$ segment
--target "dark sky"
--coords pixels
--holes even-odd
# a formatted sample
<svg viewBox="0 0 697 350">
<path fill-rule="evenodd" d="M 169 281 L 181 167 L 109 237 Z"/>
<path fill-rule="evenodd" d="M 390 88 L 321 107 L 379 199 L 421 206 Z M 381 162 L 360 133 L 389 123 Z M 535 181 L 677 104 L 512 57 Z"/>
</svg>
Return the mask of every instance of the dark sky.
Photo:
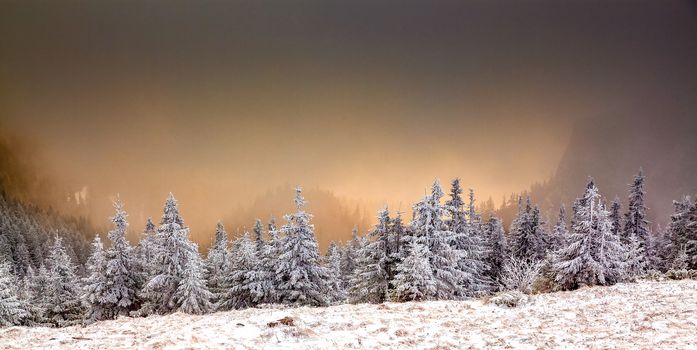
<svg viewBox="0 0 697 350">
<path fill-rule="evenodd" d="M 177 193 L 193 226 L 212 229 L 216 220 L 266 192 L 287 183 L 327 189 L 348 200 L 362 200 L 370 209 L 384 202 L 405 206 L 419 197 L 434 178 L 448 181 L 456 175 L 482 195 L 500 201 L 501 196 L 551 177 L 564 151 L 574 122 L 580 118 L 610 116 L 648 118 L 644 110 L 671 111 L 683 115 L 696 115 L 694 100 L 697 95 L 697 22 L 693 3 L 673 1 L 370 1 L 0 1 L 0 126 L 38 146 L 37 164 L 47 173 L 74 192 L 85 188 L 94 218 L 104 221 L 110 210 L 109 198 L 120 192 L 138 228 L 147 214 L 157 216 L 168 191 Z M 672 114 L 649 117 L 670 119 Z"/>
</svg>

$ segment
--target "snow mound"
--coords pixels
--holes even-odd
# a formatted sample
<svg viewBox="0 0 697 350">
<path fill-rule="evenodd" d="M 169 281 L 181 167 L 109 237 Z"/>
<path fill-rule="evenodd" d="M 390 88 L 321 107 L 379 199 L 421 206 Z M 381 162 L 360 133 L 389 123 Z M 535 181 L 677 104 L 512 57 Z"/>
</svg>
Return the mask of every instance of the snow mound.
<svg viewBox="0 0 697 350">
<path fill-rule="evenodd" d="M 466 301 L 444 301 L 351 305 L 342 305 L 323 308 L 292 308 L 272 307 L 217 313 L 199 316 L 176 313 L 171 315 L 142 318 L 124 318 L 96 323 L 85 327 L 69 327 L 60 329 L 16 327 L 0 329 L 0 349 L 11 349 L 316 349 L 431 348 L 448 349 L 465 348 L 488 349 L 577 349 L 582 348 L 697 349 L 697 280 L 634 283 L 531 296 L 527 302 L 514 308 L 506 308 L 476 300 Z"/>
</svg>

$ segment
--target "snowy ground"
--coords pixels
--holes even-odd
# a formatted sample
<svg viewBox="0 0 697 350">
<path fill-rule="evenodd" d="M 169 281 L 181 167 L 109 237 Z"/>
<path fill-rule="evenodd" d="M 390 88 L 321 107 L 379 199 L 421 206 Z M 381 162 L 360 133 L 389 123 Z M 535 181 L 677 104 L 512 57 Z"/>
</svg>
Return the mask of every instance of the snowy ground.
<svg viewBox="0 0 697 350">
<path fill-rule="evenodd" d="M 566 349 L 697 349 L 697 281 L 685 280 L 669 282 L 645 282 L 533 296 L 527 304 L 514 308 L 501 307 L 479 301 L 414 303 L 374 305 L 344 305 L 325 308 L 306 308 L 284 309 L 280 308 L 252 309 L 201 316 L 178 314 L 137 319 L 124 318 L 99 323 L 86 327 L 73 327 L 60 329 L 15 327 L 0 329 L 0 349 L 245 349 L 327 349 L 344 348 L 361 349 L 384 348 L 453 349 L 457 348 Z M 270 326 L 269 323 L 285 317 L 291 317 L 294 324 Z"/>
</svg>

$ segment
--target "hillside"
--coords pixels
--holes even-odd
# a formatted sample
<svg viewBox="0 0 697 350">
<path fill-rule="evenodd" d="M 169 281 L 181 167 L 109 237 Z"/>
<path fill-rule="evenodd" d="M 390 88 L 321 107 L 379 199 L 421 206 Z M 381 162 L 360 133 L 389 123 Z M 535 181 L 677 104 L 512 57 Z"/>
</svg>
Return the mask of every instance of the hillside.
<svg viewBox="0 0 697 350">
<path fill-rule="evenodd" d="M 13 327 L 0 329 L 0 348 L 7 349 L 253 349 L 278 349 L 283 348 L 306 349 L 438 348 L 519 349 L 619 348 L 650 349 L 658 348 L 693 349 L 697 346 L 697 281 L 685 280 L 666 282 L 645 282 L 604 287 L 585 288 L 577 291 L 535 295 L 525 304 L 516 308 L 500 307 L 477 300 L 457 302 L 451 301 L 371 305 L 342 305 L 325 308 L 290 308 L 275 307 L 218 313 L 202 316 L 177 314 L 136 319 L 126 318 L 101 322 L 85 327 L 72 327 L 61 329 Z M 293 324 L 272 323 L 288 316 Z"/>
</svg>

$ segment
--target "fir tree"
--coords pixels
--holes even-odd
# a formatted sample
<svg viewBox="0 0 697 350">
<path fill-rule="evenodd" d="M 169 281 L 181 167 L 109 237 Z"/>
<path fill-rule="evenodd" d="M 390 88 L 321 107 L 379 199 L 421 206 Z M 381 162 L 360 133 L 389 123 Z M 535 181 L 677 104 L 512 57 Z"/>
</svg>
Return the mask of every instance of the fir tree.
<svg viewBox="0 0 697 350">
<path fill-rule="evenodd" d="M 637 245 L 634 254 L 639 254 L 638 258 L 642 264 L 647 262 L 647 245 L 649 237 L 648 232 L 648 222 L 646 218 L 645 196 L 643 171 L 640 169 L 629 189 L 629 193 L 628 210 L 625 214 L 624 228 L 622 234 L 622 241 L 627 245 L 631 245 L 632 240 L 636 240 Z"/>
<path fill-rule="evenodd" d="M 152 273 L 155 268 L 152 265 L 154 261 L 157 247 L 156 234 L 156 227 L 151 218 L 148 216 L 145 227 L 138 245 L 136 255 L 137 256 L 143 271 L 143 277 L 147 280 L 152 277 Z"/>
<path fill-rule="evenodd" d="M 569 234 L 566 221 L 566 210 L 563 204 L 560 207 L 558 218 L 556 223 L 553 228 L 548 244 L 549 249 L 553 252 L 563 248 L 566 244 Z"/>
<path fill-rule="evenodd" d="M 409 252 L 401 263 L 397 266 L 397 272 L 394 283 L 396 287 L 394 297 L 395 301 L 421 301 L 430 299 L 437 294 L 436 289 L 436 281 L 429 263 L 428 256 L 428 248 L 417 240 L 409 243 Z"/>
<path fill-rule="evenodd" d="M 228 241 L 228 237 L 222 222 L 217 222 L 214 241 L 208 252 L 205 267 L 209 290 L 213 293 L 212 303 L 217 303 L 221 295 L 225 293 L 225 289 L 223 287 L 223 281 L 229 264 Z"/>
<path fill-rule="evenodd" d="M 284 236 L 281 245 L 281 254 L 279 258 L 279 265 L 275 271 L 277 276 L 279 301 L 289 304 L 300 304 L 320 306 L 327 304 L 326 292 L 328 288 L 326 287 L 327 271 L 319 264 L 319 254 L 316 240 L 314 234 L 314 227 L 310 222 L 312 215 L 304 211 L 305 201 L 302 195 L 302 190 L 298 187 L 296 191 L 295 204 L 297 209 L 295 213 L 286 215 L 287 224 L 280 228 Z"/>
<path fill-rule="evenodd" d="M 622 228 L 622 220 L 620 210 L 621 212 L 621 206 L 619 202 L 619 198 L 615 197 L 610 207 L 610 219 L 612 223 L 612 232 L 616 235 L 620 236 Z"/>
<path fill-rule="evenodd" d="M 324 265 L 328 272 L 329 276 L 328 284 L 330 289 L 331 301 L 336 302 L 340 302 L 346 299 L 346 293 L 342 286 L 341 273 L 341 262 L 342 252 L 335 242 L 331 241 L 324 259 Z"/>
<path fill-rule="evenodd" d="M 671 216 L 668 228 L 672 251 L 669 259 L 672 260 L 676 259 L 677 255 L 684 252 L 688 266 L 694 268 L 695 266 L 692 262 L 697 256 L 691 254 L 693 249 L 689 249 L 690 252 L 688 254 L 688 247 L 692 248 L 691 241 L 697 240 L 697 231 L 693 227 L 693 221 L 691 214 L 695 209 L 693 204 L 689 196 L 685 196 L 679 201 L 673 201 L 674 212 Z"/>
<path fill-rule="evenodd" d="M 185 225 L 179 213 L 176 200 L 171 192 L 165 204 L 161 223 L 157 233 L 157 244 L 154 264 L 155 268 L 153 276 L 145 286 L 143 293 L 148 302 L 140 312 L 141 315 L 153 312 L 162 314 L 174 311 L 180 306 L 174 296 L 183 277 L 188 260 L 194 254 L 198 254 L 195 247 L 188 237 L 189 229 Z"/>
<path fill-rule="evenodd" d="M 49 268 L 49 281 L 46 297 L 49 307 L 45 315 L 52 324 L 59 327 L 75 325 L 81 321 L 84 312 L 80 298 L 81 293 L 80 288 L 77 282 L 78 279 L 75 273 L 75 268 L 64 246 L 60 237 L 56 236 L 50 250 L 47 260 Z"/>
<path fill-rule="evenodd" d="M 30 267 L 28 270 L 26 286 L 27 290 L 27 310 L 29 314 L 25 324 L 32 326 L 51 326 L 50 321 L 48 318 L 48 311 L 51 306 L 48 301 L 47 297 L 49 293 L 51 283 L 49 273 L 42 263 L 39 268 L 35 271 Z"/>
<path fill-rule="evenodd" d="M 388 208 L 385 207 L 378 212 L 378 222 L 370 233 L 372 238 L 360 251 L 358 260 L 351 281 L 351 286 L 349 290 L 349 298 L 352 303 L 366 302 L 377 303 L 383 302 L 387 297 L 391 271 L 391 264 L 389 248 L 390 244 L 389 240 L 390 220 Z"/>
<path fill-rule="evenodd" d="M 112 318 L 113 310 L 105 295 L 108 288 L 108 284 L 106 274 L 107 267 L 106 256 L 99 235 L 96 234 L 92 244 L 93 248 L 92 253 L 87 261 L 87 271 L 90 275 L 82 280 L 84 285 L 82 298 L 87 307 L 86 317 L 85 318 L 87 322 L 91 322 L 108 319 Z"/>
<path fill-rule="evenodd" d="M 206 285 L 206 281 L 204 277 L 204 264 L 197 251 L 195 244 L 187 259 L 182 278 L 173 297 L 179 306 L 178 310 L 190 314 L 202 314 L 210 312 L 213 308 L 210 301 L 213 296 Z"/>
<path fill-rule="evenodd" d="M 342 289 L 347 290 L 351 284 L 350 283 L 351 276 L 353 275 L 360 250 L 360 245 L 358 235 L 358 230 L 355 226 L 352 231 L 352 239 L 346 243 L 345 250 L 344 248 L 342 252 L 341 263 L 341 269 Z"/>
<path fill-rule="evenodd" d="M 524 207 L 519 207 L 519 211 L 511 226 L 510 237 L 510 246 L 512 257 L 522 260 L 535 260 L 540 261 L 545 258 L 546 249 L 544 239 L 544 228 L 539 215 L 539 209 L 531 204 L 529 196 Z"/>
<path fill-rule="evenodd" d="M 111 242 L 111 246 L 106 253 L 106 276 L 107 284 L 103 296 L 113 310 L 112 315 L 116 316 L 121 315 L 128 315 L 130 311 L 136 310 L 139 306 L 140 302 L 137 297 L 137 293 L 141 288 L 143 281 L 142 270 L 129 243 L 126 239 L 126 231 L 128 226 L 127 215 L 123 209 L 123 205 L 118 198 L 114 204 L 116 213 L 112 219 L 115 228 L 108 233 L 108 237 Z"/>
<path fill-rule="evenodd" d="M 0 262 L 0 327 L 4 327 L 18 325 L 28 316 L 24 303 L 18 298 L 18 282 L 16 277 L 10 272 L 11 268 L 9 262 Z"/>
<path fill-rule="evenodd" d="M 503 268 L 506 258 L 506 247 L 504 229 L 501 220 L 494 215 L 491 215 L 485 226 L 485 233 L 487 238 L 488 252 L 486 261 L 487 271 L 486 273 L 491 281 L 500 281 L 501 269 Z"/>
</svg>

